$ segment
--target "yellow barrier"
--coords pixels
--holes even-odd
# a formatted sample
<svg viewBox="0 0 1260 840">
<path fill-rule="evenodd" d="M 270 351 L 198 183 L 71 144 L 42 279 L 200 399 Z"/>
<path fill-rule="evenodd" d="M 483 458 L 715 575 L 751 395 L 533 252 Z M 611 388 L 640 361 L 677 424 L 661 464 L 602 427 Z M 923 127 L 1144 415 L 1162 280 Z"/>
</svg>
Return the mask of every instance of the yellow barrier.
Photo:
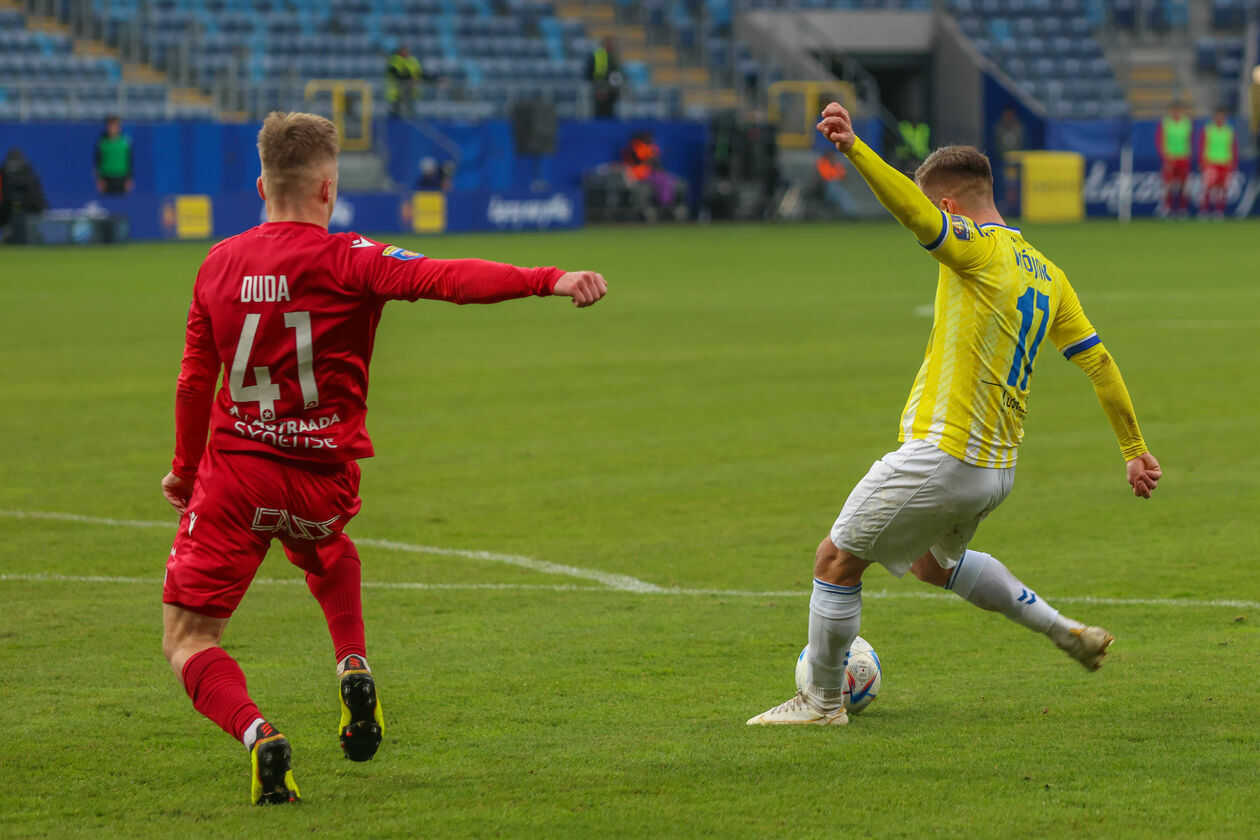
<svg viewBox="0 0 1260 840">
<path fill-rule="evenodd" d="M 1010 154 L 1009 158 L 1018 166 L 1020 178 L 1021 206 L 1021 219 L 1034 222 L 1079 221 L 1083 219 L 1085 210 L 1084 193 L 1085 162 L 1083 156 L 1075 152 L 1031 151 Z"/>
<path fill-rule="evenodd" d="M 444 233 L 446 228 L 446 195 L 441 192 L 426 192 L 413 192 L 411 207 L 411 216 L 412 228 L 415 233 Z"/>
<path fill-rule="evenodd" d="M 165 200 L 162 205 L 163 225 L 168 235 L 178 239 L 209 239 L 213 234 L 213 222 L 212 199 L 207 195 L 175 195 Z"/>
<path fill-rule="evenodd" d="M 852 113 L 856 114 L 857 106 L 856 90 L 850 82 L 838 81 L 780 81 L 771 85 L 768 92 L 768 114 L 771 124 L 775 126 L 779 147 L 793 149 L 803 149 L 813 147 L 815 128 L 823 108 L 832 101 L 838 101 Z"/>
<path fill-rule="evenodd" d="M 371 85 L 362 79 L 311 79 L 305 87 L 305 99 L 311 100 L 321 93 L 329 93 L 331 97 L 331 119 L 337 130 L 341 148 L 345 151 L 366 151 L 372 148 L 372 126 L 373 92 Z M 359 129 L 357 136 L 348 136 L 346 130 L 346 120 L 348 111 L 346 94 L 349 90 L 359 93 L 358 125 Z"/>
</svg>

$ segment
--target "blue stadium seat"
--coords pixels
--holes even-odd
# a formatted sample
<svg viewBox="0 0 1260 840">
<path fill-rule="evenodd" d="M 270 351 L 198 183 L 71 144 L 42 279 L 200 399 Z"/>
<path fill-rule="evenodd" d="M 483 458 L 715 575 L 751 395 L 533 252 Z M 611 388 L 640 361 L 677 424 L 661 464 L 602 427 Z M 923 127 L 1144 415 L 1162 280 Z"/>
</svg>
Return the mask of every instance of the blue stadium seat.
<svg viewBox="0 0 1260 840">
<path fill-rule="evenodd" d="M 1131 30 L 1136 27 L 1137 19 L 1137 13 L 1135 0 L 1113 0 L 1111 8 L 1111 23 L 1118 28 Z"/>
</svg>

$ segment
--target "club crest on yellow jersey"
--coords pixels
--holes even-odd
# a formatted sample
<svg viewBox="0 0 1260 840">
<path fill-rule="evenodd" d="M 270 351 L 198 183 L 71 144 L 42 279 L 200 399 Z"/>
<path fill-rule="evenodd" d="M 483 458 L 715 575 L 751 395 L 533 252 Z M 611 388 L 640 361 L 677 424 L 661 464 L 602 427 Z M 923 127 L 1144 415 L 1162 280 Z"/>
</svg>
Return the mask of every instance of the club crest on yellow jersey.
<svg viewBox="0 0 1260 840">
<path fill-rule="evenodd" d="M 971 239 L 971 230 L 965 217 L 958 215 L 951 215 L 950 218 L 952 232 L 955 238 L 962 241 L 967 241 Z"/>
</svg>

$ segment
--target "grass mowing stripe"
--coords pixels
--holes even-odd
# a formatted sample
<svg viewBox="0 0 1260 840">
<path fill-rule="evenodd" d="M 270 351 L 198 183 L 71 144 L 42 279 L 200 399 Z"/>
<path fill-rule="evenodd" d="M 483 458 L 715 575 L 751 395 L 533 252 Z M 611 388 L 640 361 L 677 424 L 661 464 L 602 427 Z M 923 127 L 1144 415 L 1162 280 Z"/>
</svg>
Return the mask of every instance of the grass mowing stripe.
<svg viewBox="0 0 1260 840">
<path fill-rule="evenodd" d="M 458 591 L 503 590 L 610 593 L 751 598 L 783 598 L 809 596 L 810 590 L 755 591 L 656 587 L 646 590 L 631 590 L 596 586 L 498 583 L 452 584 L 399 581 L 364 581 L 361 586 L 366 589 L 399 590 L 439 590 Z M 1121 606 L 1151 606 L 1167 608 L 1213 608 L 1260 609 L 1260 601 L 1220 599 L 1202 600 L 1185 598 L 1165 599 L 1121 598 L 1086 596 L 1051 597 L 1055 603 Z M 0 574 L 0 582 L 61 582 L 159 585 L 161 579 L 140 577 L 83 576 L 37 573 L 33 574 Z M 953 600 L 955 596 L 941 592 L 897 592 L 878 590 L 863 593 L 864 599 L 885 600 Z M 289 586 L 304 585 L 304 580 L 261 578 L 253 581 L 253 585 L 276 585 Z"/>
</svg>

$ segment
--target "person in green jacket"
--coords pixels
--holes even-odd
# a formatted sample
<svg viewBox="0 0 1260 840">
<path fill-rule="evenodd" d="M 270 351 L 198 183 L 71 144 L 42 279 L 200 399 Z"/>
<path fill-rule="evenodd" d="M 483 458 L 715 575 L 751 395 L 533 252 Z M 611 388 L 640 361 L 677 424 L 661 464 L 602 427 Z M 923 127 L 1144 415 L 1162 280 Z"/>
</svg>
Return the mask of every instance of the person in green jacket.
<svg viewBox="0 0 1260 840">
<path fill-rule="evenodd" d="M 122 133 L 121 120 L 116 116 L 108 116 L 105 122 L 105 129 L 96 144 L 94 159 L 94 170 L 98 191 L 106 195 L 123 195 L 129 193 L 134 187 L 132 141 L 128 135 Z"/>
</svg>

